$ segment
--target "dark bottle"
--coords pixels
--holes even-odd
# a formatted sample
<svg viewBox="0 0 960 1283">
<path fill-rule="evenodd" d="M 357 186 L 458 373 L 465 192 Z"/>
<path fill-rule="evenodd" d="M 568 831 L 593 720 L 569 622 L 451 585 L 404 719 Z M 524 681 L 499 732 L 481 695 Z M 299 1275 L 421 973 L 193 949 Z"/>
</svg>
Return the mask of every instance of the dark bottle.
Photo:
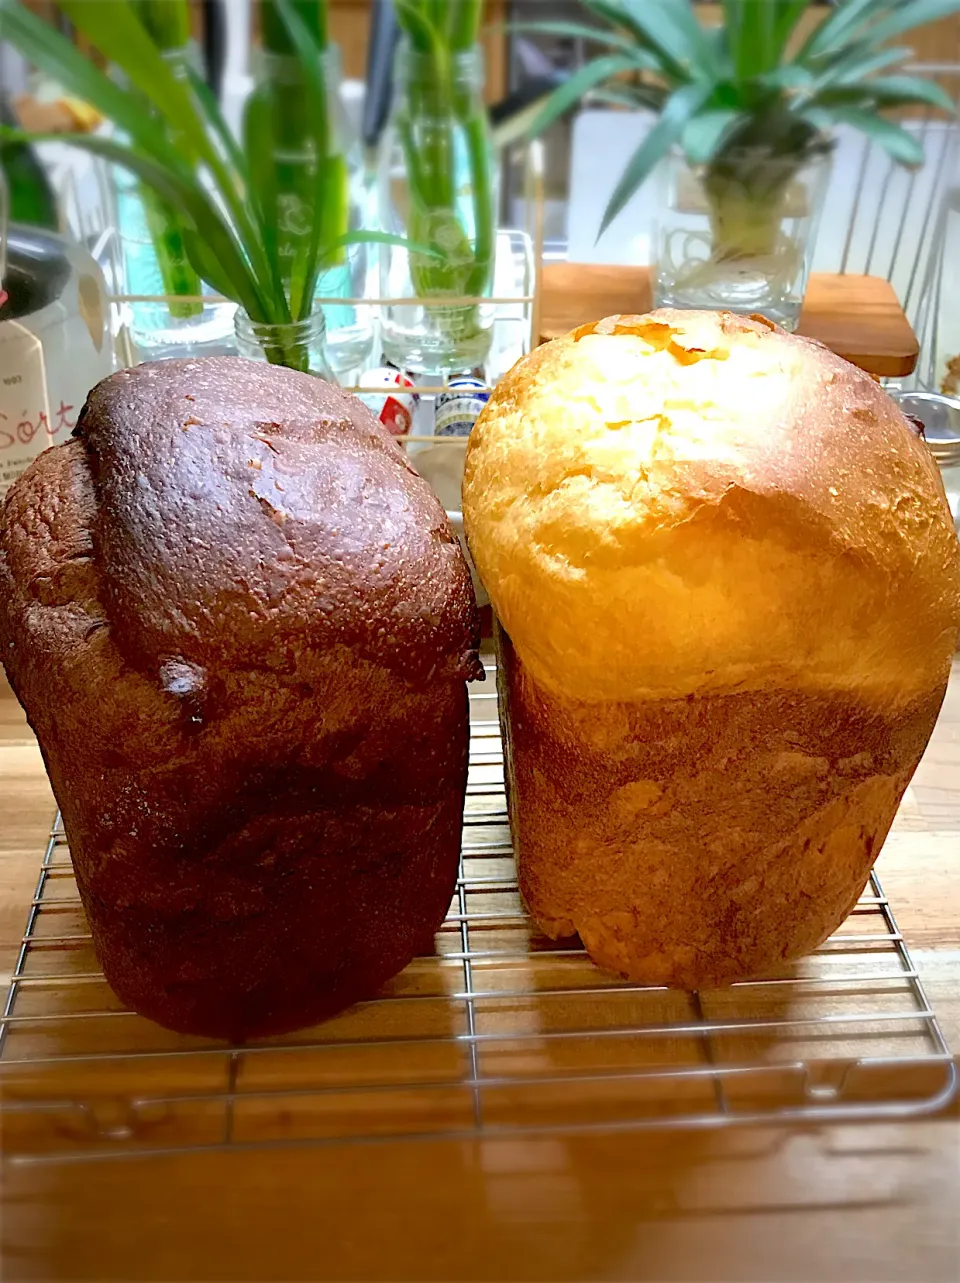
<svg viewBox="0 0 960 1283">
<path fill-rule="evenodd" d="M 45 172 L 30 143 L 9 140 L 0 136 L 0 168 L 5 176 L 8 192 L 10 222 L 57 230 L 59 225 L 56 200 Z M 7 96 L 0 91 L 0 124 L 17 128 L 18 122 Z"/>
</svg>

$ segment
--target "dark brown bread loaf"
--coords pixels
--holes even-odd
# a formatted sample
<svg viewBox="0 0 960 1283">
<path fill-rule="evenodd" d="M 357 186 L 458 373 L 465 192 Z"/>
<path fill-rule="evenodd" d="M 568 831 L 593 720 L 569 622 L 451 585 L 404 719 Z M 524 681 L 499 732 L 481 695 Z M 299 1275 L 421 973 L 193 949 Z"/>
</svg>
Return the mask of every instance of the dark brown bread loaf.
<svg viewBox="0 0 960 1283">
<path fill-rule="evenodd" d="M 0 519 L 0 643 L 7 673 L 39 739 L 63 817 L 94 942 L 108 980 L 123 1001 L 165 1026 L 190 1033 L 239 1039 L 310 1024 L 371 993 L 432 941 L 455 886 L 468 749 L 467 680 L 478 675 L 478 623 L 467 567 L 440 505 L 369 411 L 354 398 L 307 375 L 237 358 L 152 363 L 112 376 L 92 390 L 72 442 L 44 453 L 9 492 Z"/>
</svg>

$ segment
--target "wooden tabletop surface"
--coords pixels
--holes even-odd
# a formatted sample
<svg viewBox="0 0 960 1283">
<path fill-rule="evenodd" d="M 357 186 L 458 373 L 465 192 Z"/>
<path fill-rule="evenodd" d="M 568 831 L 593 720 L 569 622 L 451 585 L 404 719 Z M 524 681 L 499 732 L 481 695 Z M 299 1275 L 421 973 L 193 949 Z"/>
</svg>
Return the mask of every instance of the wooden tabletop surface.
<svg viewBox="0 0 960 1283">
<path fill-rule="evenodd" d="M 960 1122 L 955 1108 L 933 1119 L 893 1123 L 456 1141 L 184 1155 L 9 1169 L 4 1184 L 2 1275 L 5 1279 L 190 1280 L 422 1279 L 845 1280 L 955 1283 L 960 1276 Z M 952 1047 L 960 1045 L 960 673 L 958 663 L 940 722 L 879 864 L 884 885 Z M 19 708 L 0 679 L 0 968 L 12 969 L 54 806 L 39 753 Z"/>
<path fill-rule="evenodd" d="M 919 344 L 890 283 L 879 277 L 857 275 L 814 274 L 810 277 L 797 332 L 819 340 L 843 357 L 878 377 L 903 377 L 914 371 L 919 351 Z M 583 323 L 618 314 L 644 313 L 653 306 L 649 267 L 555 262 L 543 264 L 540 312 L 541 341 L 557 337 Z"/>
</svg>

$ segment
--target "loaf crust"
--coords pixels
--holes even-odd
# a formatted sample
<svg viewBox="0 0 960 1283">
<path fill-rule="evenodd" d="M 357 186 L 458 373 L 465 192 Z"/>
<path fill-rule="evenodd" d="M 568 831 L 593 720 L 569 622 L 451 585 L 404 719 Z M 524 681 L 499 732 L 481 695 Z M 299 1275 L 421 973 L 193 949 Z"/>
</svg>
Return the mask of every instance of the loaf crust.
<svg viewBox="0 0 960 1283">
<path fill-rule="evenodd" d="M 816 343 L 787 334 L 759 317 L 664 310 L 587 324 L 522 359 L 498 386 L 470 434 L 463 487 L 464 524 L 471 554 L 503 627 L 500 682 L 509 805 L 522 893 L 533 916 L 551 937 L 578 933 L 595 961 L 637 982 L 699 988 L 761 973 L 816 947 L 844 919 L 867 879 L 943 700 L 960 622 L 960 551 L 936 463 L 894 403 L 868 376 Z"/>
<path fill-rule="evenodd" d="M 457 870 L 468 748 L 467 680 L 478 675 L 479 628 L 467 566 L 439 503 L 366 408 L 354 398 L 309 376 L 233 357 L 149 364 L 111 377 L 91 392 L 73 441 L 44 453 L 10 490 L 0 521 L 0 643 L 8 676 L 37 734 L 64 821 L 96 951 L 111 987 L 132 1008 L 177 1031 L 239 1040 L 304 1026 L 372 993 L 432 941 L 449 905 Z"/>
<path fill-rule="evenodd" d="M 815 949 L 842 923 L 859 898 L 935 722 L 945 686 L 891 717 L 843 696 L 823 697 L 792 691 L 733 693 L 603 706 L 567 699 L 536 683 L 501 630 L 498 651 L 509 813 L 523 898 L 531 915 L 551 939 L 579 935 L 594 962 L 635 982 L 700 990 L 768 972 Z"/>
</svg>

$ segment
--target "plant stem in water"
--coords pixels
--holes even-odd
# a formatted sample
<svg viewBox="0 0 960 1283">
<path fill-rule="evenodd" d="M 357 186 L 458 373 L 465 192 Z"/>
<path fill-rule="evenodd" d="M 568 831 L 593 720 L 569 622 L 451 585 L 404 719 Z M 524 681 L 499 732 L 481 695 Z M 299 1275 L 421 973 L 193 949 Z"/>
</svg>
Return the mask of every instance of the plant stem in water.
<svg viewBox="0 0 960 1283">
<path fill-rule="evenodd" d="M 203 294 L 202 280 L 188 261 L 184 245 L 184 221 L 147 184 L 139 183 L 139 191 L 165 294 L 169 296 Z M 185 53 L 190 37 L 188 0 L 137 0 L 137 10 L 141 21 L 159 49 L 165 53 Z M 204 304 L 197 302 L 168 302 L 170 316 L 176 319 L 188 319 L 202 314 Z"/>
<path fill-rule="evenodd" d="M 734 261 L 765 258 L 775 253 L 780 241 L 782 220 L 790 186 L 799 170 L 799 163 L 788 156 L 721 155 L 705 171 L 703 185 L 709 202 L 713 239 L 713 258 L 718 261 Z"/>
<path fill-rule="evenodd" d="M 308 345 L 301 342 L 288 342 L 278 339 L 277 341 L 264 343 L 263 350 L 268 363 L 285 367 L 306 373 L 310 373 L 310 355 Z"/>
<path fill-rule="evenodd" d="M 440 253 L 440 258 L 411 255 L 411 278 L 418 297 L 481 296 L 491 280 L 495 239 L 488 128 L 485 110 L 477 104 L 474 88 L 458 85 L 450 48 L 412 54 L 415 60 L 409 71 L 406 102 L 398 117 L 398 131 L 404 154 L 410 192 L 408 232 L 413 240 L 428 243 Z M 455 341 L 475 334 L 480 327 L 477 305 L 433 310 Z M 464 140 L 469 175 L 473 238 L 472 243 L 458 205 L 455 138 L 459 130 Z"/>
</svg>

